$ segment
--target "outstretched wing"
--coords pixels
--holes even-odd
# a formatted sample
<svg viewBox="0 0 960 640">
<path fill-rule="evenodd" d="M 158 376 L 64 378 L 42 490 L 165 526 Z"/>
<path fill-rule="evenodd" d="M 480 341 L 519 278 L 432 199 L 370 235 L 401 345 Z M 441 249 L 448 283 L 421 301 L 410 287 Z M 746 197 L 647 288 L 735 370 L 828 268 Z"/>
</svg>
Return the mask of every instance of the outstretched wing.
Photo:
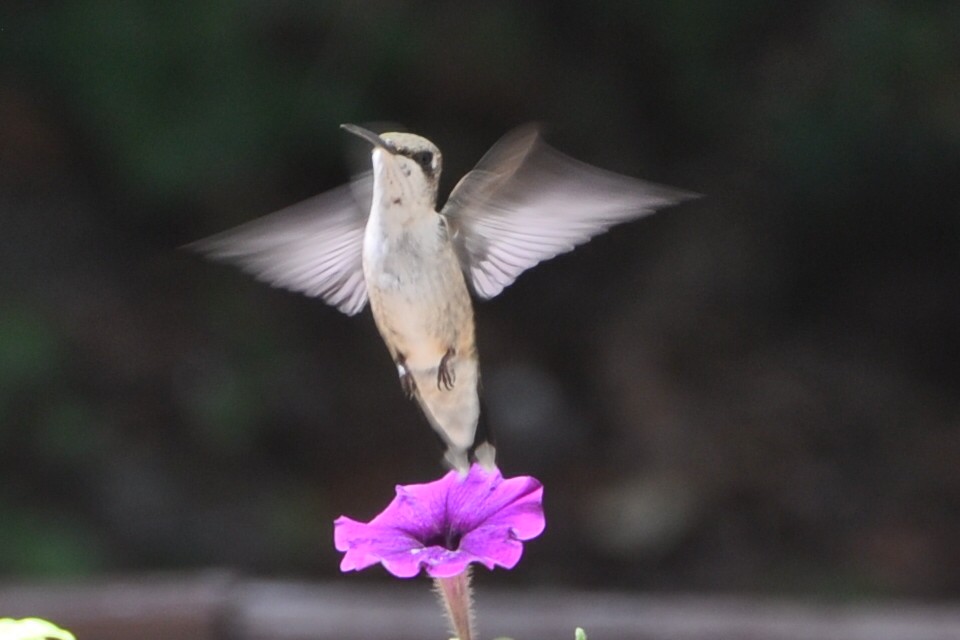
<svg viewBox="0 0 960 640">
<path fill-rule="evenodd" d="M 512 132 L 499 141 L 455 187 L 442 212 L 448 219 L 462 267 L 475 292 L 483 298 L 495 297 L 526 269 L 569 250 L 614 226 L 698 195 L 612 173 L 575 160 L 542 142 L 536 127 L 528 125 Z"/>
<path fill-rule="evenodd" d="M 354 179 L 351 184 L 337 188 L 236 228 L 190 244 L 187 248 L 206 255 L 213 259 L 233 264 L 263 281 L 275 286 L 321 298 L 347 315 L 354 315 L 363 309 L 367 300 L 367 292 L 362 270 L 362 253 L 364 229 L 372 194 L 372 178 L 369 173 Z"/>
</svg>

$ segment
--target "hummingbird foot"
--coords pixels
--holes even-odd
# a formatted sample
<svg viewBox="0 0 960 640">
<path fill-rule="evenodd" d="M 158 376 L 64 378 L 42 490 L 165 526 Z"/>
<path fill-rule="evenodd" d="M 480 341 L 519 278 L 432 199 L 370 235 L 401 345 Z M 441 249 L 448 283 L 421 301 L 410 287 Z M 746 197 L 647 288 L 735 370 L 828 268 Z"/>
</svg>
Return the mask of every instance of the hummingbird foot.
<svg viewBox="0 0 960 640">
<path fill-rule="evenodd" d="M 441 360 L 438 367 L 437 384 L 438 390 L 444 390 L 448 391 L 453 389 L 454 383 L 456 378 L 455 371 L 450 365 L 450 360 L 456 353 L 455 348 L 449 348 L 444 355 Z"/>
<path fill-rule="evenodd" d="M 412 399 L 416 393 L 416 383 L 414 377 L 406 366 L 404 357 L 400 355 L 396 363 L 402 389 L 407 396 L 407 397 Z"/>
</svg>

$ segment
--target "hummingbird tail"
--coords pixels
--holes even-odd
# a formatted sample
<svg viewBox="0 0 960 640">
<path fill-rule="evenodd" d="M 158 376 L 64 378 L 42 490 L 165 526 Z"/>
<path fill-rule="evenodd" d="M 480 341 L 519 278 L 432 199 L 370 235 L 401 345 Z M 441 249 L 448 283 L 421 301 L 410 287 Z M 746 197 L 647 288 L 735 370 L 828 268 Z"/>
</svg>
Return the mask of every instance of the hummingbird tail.
<svg viewBox="0 0 960 640">
<path fill-rule="evenodd" d="M 471 459 L 487 470 L 490 471 L 496 468 L 496 448 L 490 441 L 481 441 L 466 451 L 449 446 L 444 455 L 444 460 L 451 468 L 456 470 L 462 474 L 466 474 L 469 470 L 471 465 Z"/>
<path fill-rule="evenodd" d="M 444 458 L 448 465 L 462 473 L 468 472 L 472 461 L 474 461 L 489 471 L 496 468 L 496 448 L 492 431 L 487 421 L 484 403 L 481 395 L 479 399 L 480 408 L 474 433 L 473 444 L 466 448 L 460 448 L 448 442 Z"/>
<path fill-rule="evenodd" d="M 477 463 L 489 471 L 496 467 L 496 448 L 490 441 L 484 441 L 472 449 L 473 456 Z"/>
<path fill-rule="evenodd" d="M 480 465 L 489 470 L 495 468 L 496 464 L 496 448 L 493 432 L 486 417 L 487 413 L 482 394 L 479 399 L 480 403 L 480 409 L 475 436 L 474 443 L 470 450 L 471 457 L 477 461 Z"/>
</svg>

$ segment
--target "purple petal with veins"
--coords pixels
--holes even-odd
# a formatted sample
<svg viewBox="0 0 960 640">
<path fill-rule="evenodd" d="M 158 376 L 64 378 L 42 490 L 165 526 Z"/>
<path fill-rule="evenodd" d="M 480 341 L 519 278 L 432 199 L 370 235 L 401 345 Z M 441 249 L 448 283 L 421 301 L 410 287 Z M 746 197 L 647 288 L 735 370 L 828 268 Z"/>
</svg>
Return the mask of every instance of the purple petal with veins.
<svg viewBox="0 0 960 640">
<path fill-rule="evenodd" d="M 510 569 L 516 565 L 522 554 L 524 541 L 537 537 L 546 526 L 542 506 L 542 485 L 534 478 L 527 476 L 504 479 L 498 470 L 488 471 L 475 464 L 464 477 L 452 470 L 439 480 L 423 484 L 396 486 L 396 496 L 386 508 L 367 524 L 342 516 L 335 521 L 335 548 L 345 553 L 341 563 L 341 571 L 358 570 L 380 563 L 396 577 L 414 577 L 424 568 L 431 577 L 451 577 L 463 572 L 470 563 L 477 562 L 491 569 L 497 566 Z"/>
</svg>

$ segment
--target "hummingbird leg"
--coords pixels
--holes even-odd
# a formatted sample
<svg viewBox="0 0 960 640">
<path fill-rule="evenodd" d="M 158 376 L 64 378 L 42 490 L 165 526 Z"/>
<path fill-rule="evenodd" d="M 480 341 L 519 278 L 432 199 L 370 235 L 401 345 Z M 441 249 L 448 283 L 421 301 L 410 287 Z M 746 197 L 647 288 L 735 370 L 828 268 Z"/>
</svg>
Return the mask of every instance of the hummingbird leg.
<svg viewBox="0 0 960 640">
<path fill-rule="evenodd" d="M 416 392 L 416 383 L 414 377 L 406 366 L 405 362 L 405 358 L 402 354 L 398 354 L 396 362 L 398 372 L 402 388 L 404 392 L 409 398 L 413 398 Z"/>
<path fill-rule="evenodd" d="M 445 390 L 449 391 L 453 388 L 456 377 L 455 372 L 449 365 L 449 361 L 456 353 L 455 349 L 451 347 L 446 352 L 439 363 L 437 381 L 438 390 Z"/>
</svg>

